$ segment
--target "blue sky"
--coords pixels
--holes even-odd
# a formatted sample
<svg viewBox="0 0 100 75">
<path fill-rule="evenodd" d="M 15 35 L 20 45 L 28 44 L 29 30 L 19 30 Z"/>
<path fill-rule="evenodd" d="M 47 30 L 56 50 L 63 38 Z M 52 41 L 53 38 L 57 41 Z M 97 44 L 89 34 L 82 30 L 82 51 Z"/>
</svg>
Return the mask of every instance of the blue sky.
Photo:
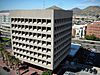
<svg viewBox="0 0 100 75">
<path fill-rule="evenodd" d="M 21 9 L 39 9 L 43 8 L 44 2 L 45 4 L 45 8 L 55 5 L 65 9 L 71 9 L 75 7 L 78 7 L 82 9 L 88 6 L 98 6 L 96 5 L 100 6 L 100 0 L 0 0 L 0 10 L 6 10 Z"/>
</svg>

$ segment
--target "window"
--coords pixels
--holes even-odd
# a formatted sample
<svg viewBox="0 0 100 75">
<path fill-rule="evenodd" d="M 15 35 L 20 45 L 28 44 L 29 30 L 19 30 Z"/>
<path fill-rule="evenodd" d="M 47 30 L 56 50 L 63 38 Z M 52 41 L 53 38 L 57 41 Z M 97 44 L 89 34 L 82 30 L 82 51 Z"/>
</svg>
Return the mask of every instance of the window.
<svg viewBox="0 0 100 75">
<path fill-rule="evenodd" d="M 32 19 L 29 19 L 29 23 L 32 23 Z"/>
<path fill-rule="evenodd" d="M 22 17 L 21 22 L 24 22 L 24 19 Z"/>
<path fill-rule="evenodd" d="M 47 32 L 51 31 L 51 28 L 49 27 L 47 27 Z"/>
<path fill-rule="evenodd" d="M 18 18 L 18 22 L 21 22 L 21 20 L 22 19 Z"/>
<path fill-rule="evenodd" d="M 37 19 L 37 23 L 41 23 L 41 19 Z"/>
<path fill-rule="evenodd" d="M 42 27 L 42 31 L 46 31 L 46 27 Z"/>
<path fill-rule="evenodd" d="M 46 25 L 46 19 L 42 19 L 42 23 L 44 24 L 45 23 Z"/>
<path fill-rule="evenodd" d="M 36 23 L 36 19 L 33 19 L 33 23 Z"/>
<path fill-rule="evenodd" d="M 14 20 L 14 18 L 11 18 L 11 22 L 15 21 Z"/>
<path fill-rule="evenodd" d="M 3 22 L 6 22 L 6 16 L 4 14 L 3 18 Z"/>
<path fill-rule="evenodd" d="M 47 24 L 51 23 L 51 20 L 47 19 Z"/>
<path fill-rule="evenodd" d="M 28 23 L 28 19 L 25 19 L 25 23 Z"/>
</svg>

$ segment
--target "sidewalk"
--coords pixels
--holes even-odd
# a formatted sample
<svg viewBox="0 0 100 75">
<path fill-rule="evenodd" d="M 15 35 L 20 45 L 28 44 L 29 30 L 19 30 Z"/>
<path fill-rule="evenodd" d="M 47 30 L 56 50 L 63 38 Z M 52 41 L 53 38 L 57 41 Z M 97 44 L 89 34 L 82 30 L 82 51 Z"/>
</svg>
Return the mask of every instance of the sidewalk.
<svg viewBox="0 0 100 75">
<path fill-rule="evenodd" d="M 29 71 L 22 75 L 30 75 L 34 72 L 37 72 L 38 74 L 39 75 L 43 74 L 42 73 L 42 71 L 31 67 L 29 67 Z M 10 75 L 18 75 L 16 70 L 11 70 L 10 68 Z M 5 64 L 5 62 L 4 64 L 1 58 L 0 60 L 0 64 L 1 68 L 5 66 L 6 68 L 7 66 Z M 20 74 L 21 74 L 25 71 L 27 70 L 20 70 Z M 9 74 L 8 73 L 8 75 L 9 75 Z"/>
<path fill-rule="evenodd" d="M 8 67 L 5 65 L 5 62 L 4 64 L 1 58 L 0 60 L 0 66 L 2 67 L 6 66 L 4 67 Z M 10 70 L 10 75 L 17 75 L 15 70 Z"/>
</svg>

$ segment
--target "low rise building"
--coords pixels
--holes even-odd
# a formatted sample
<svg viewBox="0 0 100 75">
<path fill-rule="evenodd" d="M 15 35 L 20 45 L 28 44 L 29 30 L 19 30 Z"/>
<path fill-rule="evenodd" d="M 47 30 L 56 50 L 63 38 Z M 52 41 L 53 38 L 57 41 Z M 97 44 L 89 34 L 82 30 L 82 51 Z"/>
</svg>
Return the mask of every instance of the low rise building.
<svg viewBox="0 0 100 75">
<path fill-rule="evenodd" d="M 86 34 L 87 35 L 94 35 L 98 38 L 100 38 L 100 21 L 96 21 L 92 23 L 87 25 Z"/>
<path fill-rule="evenodd" d="M 73 25 L 72 28 L 72 36 L 76 38 L 84 38 L 86 34 L 86 29 L 87 25 Z"/>
<path fill-rule="evenodd" d="M 96 20 L 96 17 L 95 16 L 91 16 L 79 15 L 74 15 L 73 18 L 73 24 L 79 24 L 77 25 L 84 24 L 91 23 Z"/>
<path fill-rule="evenodd" d="M 4 37 L 10 38 L 11 37 L 10 28 L 10 22 L 9 11 L 0 11 L 0 30 L 2 34 L 1 36 Z"/>
</svg>

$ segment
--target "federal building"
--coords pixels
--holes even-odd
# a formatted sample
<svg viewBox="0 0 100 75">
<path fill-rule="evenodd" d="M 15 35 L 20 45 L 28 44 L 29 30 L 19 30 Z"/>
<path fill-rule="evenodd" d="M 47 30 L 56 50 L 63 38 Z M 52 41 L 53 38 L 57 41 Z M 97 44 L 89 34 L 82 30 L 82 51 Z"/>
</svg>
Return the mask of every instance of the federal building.
<svg viewBox="0 0 100 75">
<path fill-rule="evenodd" d="M 32 64 L 48 69 L 53 70 L 57 67 L 60 63 L 68 54 L 70 50 L 71 43 L 71 39 L 72 21 L 72 11 L 68 10 L 59 9 L 57 8 L 53 9 L 51 8 L 47 8 L 49 9 L 44 9 L 26 10 L 14 10 L 10 11 L 11 23 L 11 31 L 12 47 L 13 53 L 16 58 L 18 58 L 23 61 Z"/>
</svg>

